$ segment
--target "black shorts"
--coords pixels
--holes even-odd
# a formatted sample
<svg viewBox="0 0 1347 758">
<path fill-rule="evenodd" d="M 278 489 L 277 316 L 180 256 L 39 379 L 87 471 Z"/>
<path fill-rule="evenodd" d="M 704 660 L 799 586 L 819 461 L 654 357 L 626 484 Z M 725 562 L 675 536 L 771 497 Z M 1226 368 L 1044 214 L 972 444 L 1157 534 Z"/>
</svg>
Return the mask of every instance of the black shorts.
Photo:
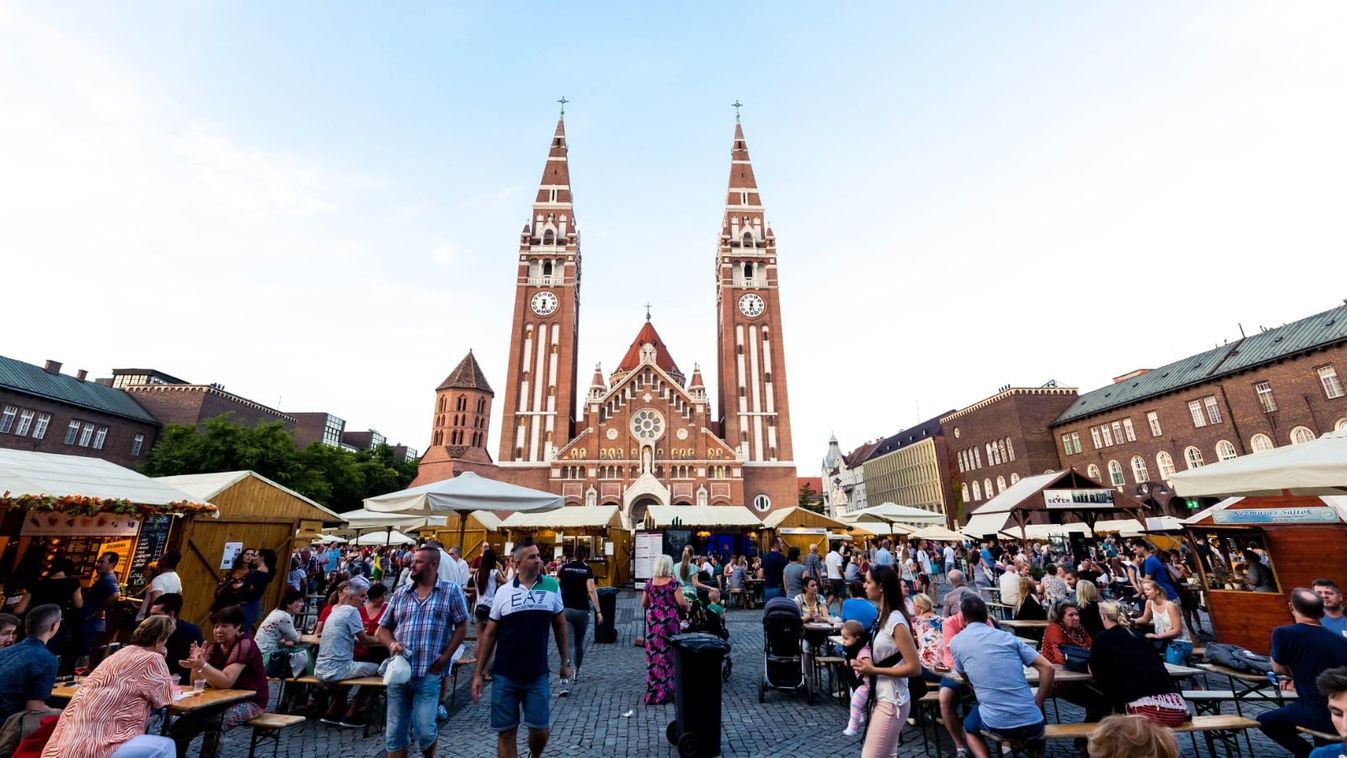
<svg viewBox="0 0 1347 758">
<path fill-rule="evenodd" d="M 844 579 L 829 579 L 829 583 L 831 588 L 831 593 L 833 597 L 846 597 L 846 583 Z"/>
</svg>

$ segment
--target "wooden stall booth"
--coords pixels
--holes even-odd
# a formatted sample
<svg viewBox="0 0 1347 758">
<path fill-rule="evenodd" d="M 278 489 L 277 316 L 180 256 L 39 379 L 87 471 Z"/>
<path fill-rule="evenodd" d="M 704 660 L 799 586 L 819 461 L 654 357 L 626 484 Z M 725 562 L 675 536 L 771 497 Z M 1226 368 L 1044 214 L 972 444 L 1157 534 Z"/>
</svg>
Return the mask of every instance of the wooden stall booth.
<svg viewBox="0 0 1347 758">
<path fill-rule="evenodd" d="M 512 513 L 500 523 L 507 546 L 511 547 L 529 539 L 537 545 L 545 562 L 564 555 L 573 559 L 580 544 L 589 548 L 589 564 L 594 573 L 596 584 L 600 586 L 620 586 L 630 580 L 632 533 L 624 524 L 620 507 L 615 505 L 568 506 L 548 511 Z"/>
<path fill-rule="evenodd" d="M 817 546 L 820 554 L 828 554 L 830 540 L 850 540 L 871 535 L 868 531 L 801 507 L 790 507 L 771 512 L 763 521 L 759 536 L 758 550 L 765 553 L 774 538 L 781 537 L 788 546 L 800 547 L 802 555 L 808 555 L 811 546 Z"/>
<path fill-rule="evenodd" d="M 1145 506 L 1128 494 L 1106 486 L 1072 469 L 1060 472 L 1026 477 L 995 496 L 972 513 L 962 532 L 974 538 L 998 536 L 1024 541 L 1036 538 L 1034 534 L 1072 533 L 1071 524 L 1082 524 L 1084 529 L 1076 529 L 1081 534 L 1091 534 L 1095 524 L 1104 519 L 1130 518 L 1145 527 Z M 1030 531 L 1035 524 L 1046 528 Z"/>
<path fill-rule="evenodd" d="M 215 589 L 227 573 L 235 556 L 245 548 L 274 550 L 278 558 L 277 577 L 268 584 L 261 604 L 266 612 L 278 603 L 285 587 L 285 576 L 297 533 L 316 533 L 324 523 L 336 524 L 341 517 L 317 502 L 251 471 L 236 471 L 219 473 L 160 477 L 156 480 L 214 504 L 218 509 L 214 518 L 197 518 L 185 522 L 171 535 L 170 544 L 183 555 L 178 571 L 184 587 L 183 619 L 200 625 L 207 621 Z"/>
<path fill-rule="evenodd" d="M 419 530 L 423 534 L 430 533 L 447 548 L 460 543 L 460 533 L 462 537 L 462 557 L 469 562 L 480 556 L 486 547 L 492 546 L 499 555 L 503 551 L 504 536 L 501 530 L 502 518 L 491 511 L 476 511 L 468 514 L 465 523 L 460 523 L 462 516 L 451 511 L 442 516 L 443 526 Z"/>
</svg>

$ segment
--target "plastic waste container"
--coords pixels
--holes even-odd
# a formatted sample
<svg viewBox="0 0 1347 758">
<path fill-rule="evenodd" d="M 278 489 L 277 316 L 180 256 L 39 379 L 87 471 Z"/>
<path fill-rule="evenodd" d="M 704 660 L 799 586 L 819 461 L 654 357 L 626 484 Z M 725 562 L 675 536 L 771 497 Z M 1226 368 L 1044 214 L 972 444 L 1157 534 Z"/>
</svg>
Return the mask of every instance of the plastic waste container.
<svg viewBox="0 0 1347 758">
<path fill-rule="evenodd" d="M 679 755 L 688 758 L 720 755 L 722 720 L 721 708 L 722 694 L 722 665 L 725 657 L 730 651 L 730 644 L 714 635 L 694 633 L 677 635 L 671 638 L 675 663 L 675 720 L 669 723 L 666 734 L 670 743 L 676 746 Z"/>
<path fill-rule="evenodd" d="M 616 605 L 619 589 L 611 587 L 599 587 L 597 591 L 599 605 L 598 609 L 603 618 L 602 622 L 595 627 L 595 643 L 614 643 L 618 640 L 615 625 Z"/>
</svg>

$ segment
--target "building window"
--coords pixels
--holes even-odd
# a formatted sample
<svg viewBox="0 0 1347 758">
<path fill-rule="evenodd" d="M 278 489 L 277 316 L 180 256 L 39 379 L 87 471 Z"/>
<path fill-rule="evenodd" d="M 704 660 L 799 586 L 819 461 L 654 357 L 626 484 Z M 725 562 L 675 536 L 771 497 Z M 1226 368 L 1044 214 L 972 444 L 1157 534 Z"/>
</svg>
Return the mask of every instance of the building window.
<svg viewBox="0 0 1347 758">
<path fill-rule="evenodd" d="M 1275 445 L 1270 437 L 1265 434 L 1260 433 L 1254 435 L 1251 439 L 1251 450 L 1255 453 L 1273 449 Z"/>
<path fill-rule="evenodd" d="M 1111 425 L 1114 440 L 1116 444 L 1123 444 L 1124 437 L 1123 436 L 1122 427 L 1120 422 L 1114 421 Z"/>
<path fill-rule="evenodd" d="M 108 432 L 108 427 L 102 426 L 97 427 L 92 445 L 94 449 L 99 450 L 103 449 Z"/>
<path fill-rule="evenodd" d="M 1207 423 L 1206 419 L 1204 415 L 1201 401 L 1195 400 L 1188 402 L 1188 407 L 1195 428 L 1199 428 L 1204 427 Z"/>
<path fill-rule="evenodd" d="M 1010 478 L 1010 482 L 1012 486 L 1020 481 L 1020 476 L 1016 473 L 1012 473 Z"/>
<path fill-rule="evenodd" d="M 1336 422 L 1334 427 L 1334 431 L 1347 431 L 1347 417 L 1345 417 L 1340 419 Z"/>
<path fill-rule="evenodd" d="M 754 508 L 761 512 L 769 511 L 771 507 L 771 499 L 765 494 L 758 494 L 753 501 Z"/>
<path fill-rule="evenodd" d="M 980 455 L 980 451 L 976 448 L 974 448 L 974 458 L 975 464 L 974 468 L 982 468 L 982 463 Z"/>
<path fill-rule="evenodd" d="M 18 423 L 14 433 L 18 436 L 26 436 L 30 429 L 35 416 L 35 412 L 31 410 L 25 409 L 21 411 Z"/>
<path fill-rule="evenodd" d="M 11 431 L 19 409 L 15 406 L 5 406 L 2 414 L 0 414 L 0 433 L 7 433 Z"/>
<path fill-rule="evenodd" d="M 1297 426 L 1291 432 L 1291 444 L 1296 445 L 1302 444 L 1313 441 L 1316 438 L 1314 432 L 1303 426 Z"/>
<path fill-rule="evenodd" d="M 1217 401 L 1214 396 L 1207 396 L 1203 401 L 1208 419 L 1211 424 L 1219 424 L 1222 420 Z"/>
<path fill-rule="evenodd" d="M 1187 468 L 1192 469 L 1201 467 L 1204 463 L 1201 450 L 1194 446 L 1190 446 L 1185 449 L 1184 454 Z"/>
<path fill-rule="evenodd" d="M 1316 369 L 1327 398 L 1339 398 L 1344 396 L 1344 389 L 1342 383 L 1333 366 L 1327 365 Z"/>
<path fill-rule="evenodd" d="M 1071 437 L 1069 434 L 1063 434 L 1061 438 L 1063 447 L 1064 455 L 1072 455 L 1073 451 Z"/>
<path fill-rule="evenodd" d="M 1101 481 L 1101 471 L 1097 464 L 1091 463 L 1087 469 L 1087 474 L 1092 480 Z"/>
<path fill-rule="evenodd" d="M 1156 458 L 1158 471 L 1159 475 L 1162 480 L 1168 480 L 1174 474 L 1175 470 L 1172 458 L 1167 451 L 1161 451 Z"/>
<path fill-rule="evenodd" d="M 1090 430 L 1093 446 L 1096 450 L 1103 447 L 1100 434 L 1099 427 L 1091 427 Z"/>
<path fill-rule="evenodd" d="M 48 414 L 39 414 L 35 427 L 32 434 L 33 438 L 39 440 L 44 438 L 50 422 L 51 416 Z"/>
<path fill-rule="evenodd" d="M 967 483 L 961 483 L 961 494 L 963 502 L 969 502 L 969 489 Z"/>
<path fill-rule="evenodd" d="M 88 447 L 92 441 L 94 430 L 94 425 L 90 423 L 84 423 L 82 428 L 78 443 L 82 447 Z"/>
<path fill-rule="evenodd" d="M 1268 382 L 1258 382 L 1254 386 L 1257 396 L 1264 412 L 1269 413 L 1274 412 L 1278 409 L 1273 392 Z"/>
<path fill-rule="evenodd" d="M 1115 486 L 1120 486 L 1125 484 L 1125 476 L 1121 464 L 1115 460 L 1109 460 L 1108 467 L 1111 483 Z"/>
<path fill-rule="evenodd" d="M 1071 435 L 1074 452 L 1078 454 L 1082 452 L 1082 447 L 1080 438 L 1079 433 L 1073 432 Z"/>
<path fill-rule="evenodd" d="M 1144 482 L 1149 479 L 1147 467 L 1145 459 L 1138 455 L 1131 458 L 1131 465 L 1135 482 L 1139 484 Z"/>
<path fill-rule="evenodd" d="M 1152 436 L 1157 437 L 1161 436 L 1162 432 L 1157 412 L 1152 411 L 1147 413 L 1147 418 Z"/>
<path fill-rule="evenodd" d="M 1005 490 L 1006 486 L 1005 478 L 1002 476 L 998 476 L 996 480 L 998 494 Z"/>
<path fill-rule="evenodd" d="M 1134 442 L 1136 438 L 1132 421 L 1129 419 L 1124 419 L 1122 423 L 1127 442 Z"/>
<path fill-rule="evenodd" d="M 975 479 L 972 483 L 972 487 L 973 501 L 978 501 L 982 499 L 982 496 L 979 482 Z"/>
<path fill-rule="evenodd" d="M 1015 461 L 1015 456 L 1012 439 L 1008 437 L 1005 440 L 1005 447 L 1008 458 L 1011 462 Z"/>
<path fill-rule="evenodd" d="M 133 439 L 133 442 L 131 448 L 131 456 L 135 457 L 139 456 L 142 450 L 145 437 L 143 434 L 136 434 Z"/>
<path fill-rule="evenodd" d="M 984 479 L 983 484 L 983 488 L 988 499 L 992 498 L 994 494 L 992 481 L 989 477 Z"/>
<path fill-rule="evenodd" d="M 1220 440 L 1216 446 L 1216 450 L 1219 461 L 1226 461 L 1238 457 L 1238 453 L 1234 445 L 1230 442 L 1226 440 Z"/>
<path fill-rule="evenodd" d="M 72 420 L 69 425 L 64 440 L 64 444 L 71 445 L 76 443 L 81 427 L 80 421 Z"/>
</svg>

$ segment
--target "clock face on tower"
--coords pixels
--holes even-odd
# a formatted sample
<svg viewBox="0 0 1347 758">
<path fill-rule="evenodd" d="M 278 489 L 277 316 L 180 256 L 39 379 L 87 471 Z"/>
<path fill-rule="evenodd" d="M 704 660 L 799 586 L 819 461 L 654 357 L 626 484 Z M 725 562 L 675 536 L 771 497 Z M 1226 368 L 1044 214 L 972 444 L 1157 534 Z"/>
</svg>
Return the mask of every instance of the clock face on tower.
<svg viewBox="0 0 1347 758">
<path fill-rule="evenodd" d="M 550 291 L 543 290 L 536 293 L 531 300 L 531 307 L 534 313 L 540 316 L 548 316 L 555 312 L 558 306 L 558 300 L 555 294 Z"/>
<path fill-rule="evenodd" d="M 742 296 L 739 301 L 739 309 L 745 316 L 754 317 L 761 315 L 764 310 L 764 300 L 758 295 L 750 293 Z"/>
</svg>

